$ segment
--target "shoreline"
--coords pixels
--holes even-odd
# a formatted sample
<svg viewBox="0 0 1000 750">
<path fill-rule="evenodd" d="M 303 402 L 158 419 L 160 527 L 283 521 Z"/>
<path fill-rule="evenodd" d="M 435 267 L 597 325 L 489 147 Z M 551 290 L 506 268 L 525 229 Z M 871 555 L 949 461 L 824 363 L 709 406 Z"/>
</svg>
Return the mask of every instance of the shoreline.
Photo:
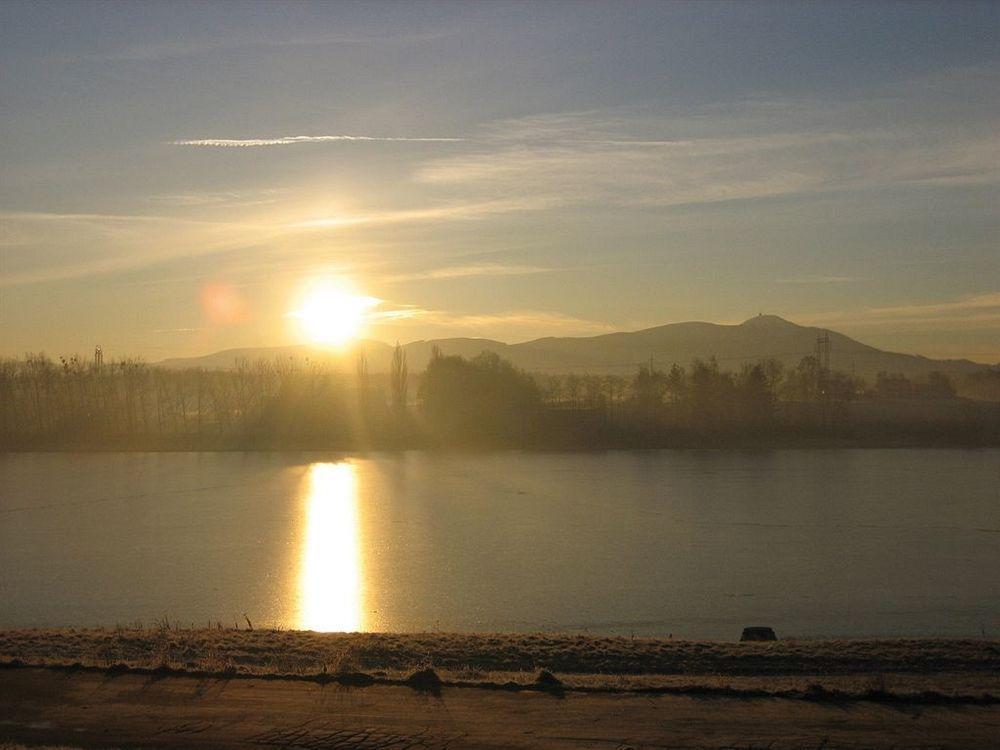
<svg viewBox="0 0 1000 750">
<path fill-rule="evenodd" d="M 537 633 L 328 633 L 294 630 L 213 628 L 188 629 L 167 627 L 132 627 L 81 629 L 0 629 L 0 664 L 115 669 L 164 669 L 252 675 L 310 675 L 369 672 L 381 677 L 427 667 L 466 675 L 498 673 L 532 673 L 542 670 L 568 675 L 759 677 L 844 676 L 863 674 L 983 674 L 1000 676 L 1000 640 L 988 638 L 931 638 L 791 639 L 763 642 L 710 641 Z"/>
<path fill-rule="evenodd" d="M 351 750 L 487 748 L 573 750 L 661 748 L 696 750 L 938 747 L 943 748 L 992 748 L 1000 728 L 1000 639 L 880 639 L 753 642 L 683 641 L 532 634 L 358 634 L 247 630 L 121 630 L 0 630 L 0 750 L 25 750 L 28 746 L 206 748 L 341 748 Z"/>
<path fill-rule="evenodd" d="M 523 673 L 498 673 L 508 679 L 464 679 L 445 672 L 443 677 L 430 667 L 395 676 L 379 673 L 351 671 L 308 673 L 256 673 L 233 670 L 212 671 L 166 667 L 141 667 L 118 664 L 106 667 L 76 663 L 31 664 L 16 660 L 0 661 L 0 674 L 28 670 L 67 675 L 94 675 L 110 679 L 122 676 L 133 676 L 157 681 L 172 677 L 199 680 L 253 680 L 265 682 L 309 683 L 321 686 L 332 685 L 351 688 L 384 687 L 407 687 L 419 692 L 438 694 L 445 689 L 496 691 L 516 693 L 570 694 L 653 695 L 743 699 L 775 699 L 821 703 L 863 702 L 888 705 L 901 704 L 912 706 L 1000 706 L 1000 695 L 984 690 L 955 691 L 953 680 L 957 675 L 945 673 L 946 690 L 924 688 L 895 689 L 885 685 L 886 675 L 879 675 L 878 682 L 862 686 L 832 687 L 824 683 L 823 675 L 811 675 L 809 684 L 788 686 L 777 680 L 754 684 L 739 680 L 722 682 L 689 678 L 671 682 L 646 681 L 626 682 L 562 680 L 546 670 L 540 670 L 526 678 Z"/>
<path fill-rule="evenodd" d="M 810 450 L 986 450 L 1000 448 L 1000 436 L 994 439 L 953 439 L 949 436 L 937 436 L 933 438 L 893 439 L 794 438 L 753 442 L 736 440 L 679 441 L 674 443 L 650 445 L 623 443 L 600 445 L 553 445 L 549 446 L 508 444 L 456 445 L 434 444 L 390 445 L 344 445 L 315 443 L 289 444 L 286 440 L 281 446 L 255 444 L 241 445 L 207 442 L 196 445 L 172 445 L 154 441 L 146 443 L 135 440 L 126 440 L 119 444 L 94 445 L 74 444 L 54 444 L 0 446 L 0 455 L 13 455 L 33 453 L 305 453 L 343 453 L 348 454 L 423 452 L 449 454 L 479 454 L 499 452 L 520 452 L 537 454 L 560 453 L 593 454 L 627 451 L 697 451 L 702 450 L 735 451 Z"/>
</svg>

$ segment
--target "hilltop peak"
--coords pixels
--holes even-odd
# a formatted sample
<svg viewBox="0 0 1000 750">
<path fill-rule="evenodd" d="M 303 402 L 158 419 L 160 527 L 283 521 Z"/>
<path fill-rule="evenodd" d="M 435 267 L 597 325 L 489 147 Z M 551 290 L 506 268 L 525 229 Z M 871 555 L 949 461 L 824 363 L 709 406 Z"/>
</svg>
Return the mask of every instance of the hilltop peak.
<svg viewBox="0 0 1000 750">
<path fill-rule="evenodd" d="M 761 313 L 741 323 L 741 327 L 766 327 L 770 328 L 783 327 L 797 327 L 795 324 L 779 316 L 771 314 L 765 314 Z"/>
</svg>

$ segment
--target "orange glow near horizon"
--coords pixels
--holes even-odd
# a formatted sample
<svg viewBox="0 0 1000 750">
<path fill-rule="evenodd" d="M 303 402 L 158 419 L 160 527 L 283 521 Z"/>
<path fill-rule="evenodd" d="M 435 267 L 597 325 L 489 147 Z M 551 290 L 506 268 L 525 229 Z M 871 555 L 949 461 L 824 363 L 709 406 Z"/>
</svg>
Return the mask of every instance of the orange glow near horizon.
<svg viewBox="0 0 1000 750">
<path fill-rule="evenodd" d="M 344 285 L 328 281 L 320 281 L 312 284 L 306 288 L 296 309 L 288 313 L 288 317 L 293 318 L 298 322 L 300 335 L 311 343 L 340 346 L 358 338 L 363 332 L 371 311 L 380 304 L 380 299 L 357 294 Z"/>
<path fill-rule="evenodd" d="M 307 480 L 306 521 L 299 577 L 299 606 L 298 629 L 324 632 L 356 632 L 364 629 L 362 598 L 362 580 L 356 468 L 350 463 L 318 463 L 311 466 Z"/>
</svg>

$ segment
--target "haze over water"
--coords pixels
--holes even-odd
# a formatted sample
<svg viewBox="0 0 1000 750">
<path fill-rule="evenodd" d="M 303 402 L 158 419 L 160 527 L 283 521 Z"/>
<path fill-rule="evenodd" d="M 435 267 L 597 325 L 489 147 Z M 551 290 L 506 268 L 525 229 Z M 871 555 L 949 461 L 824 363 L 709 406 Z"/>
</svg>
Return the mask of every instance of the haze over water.
<svg viewBox="0 0 1000 750">
<path fill-rule="evenodd" d="M 625 451 L 589 454 L 307 454 L 9 454 L 0 458 L 0 627 L 111 625 L 166 618 L 184 624 L 242 621 L 245 612 L 257 627 L 382 631 L 561 631 L 732 639 L 744 625 L 767 624 L 788 635 L 999 635 L 1000 616 L 1000 450 L 968 450 Z"/>
</svg>

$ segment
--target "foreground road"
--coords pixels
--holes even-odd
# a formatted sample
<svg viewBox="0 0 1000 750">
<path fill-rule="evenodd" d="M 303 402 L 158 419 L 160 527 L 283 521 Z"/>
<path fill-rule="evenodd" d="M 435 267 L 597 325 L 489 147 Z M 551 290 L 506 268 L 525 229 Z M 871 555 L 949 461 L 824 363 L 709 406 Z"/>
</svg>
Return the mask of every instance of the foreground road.
<svg viewBox="0 0 1000 750">
<path fill-rule="evenodd" d="M 0 740 L 92 748 L 232 748 L 259 747 L 355 750 L 427 748 L 594 748 L 620 750 L 627 748 L 903 748 L 994 748 L 1000 733 L 1000 706 L 888 706 L 861 701 L 835 704 L 783 699 L 703 698 L 657 695 L 568 693 L 561 697 L 537 692 L 511 692 L 447 687 L 436 696 L 400 686 L 347 687 L 294 681 L 235 680 L 80 672 L 24 669 L 0 669 Z"/>
</svg>

